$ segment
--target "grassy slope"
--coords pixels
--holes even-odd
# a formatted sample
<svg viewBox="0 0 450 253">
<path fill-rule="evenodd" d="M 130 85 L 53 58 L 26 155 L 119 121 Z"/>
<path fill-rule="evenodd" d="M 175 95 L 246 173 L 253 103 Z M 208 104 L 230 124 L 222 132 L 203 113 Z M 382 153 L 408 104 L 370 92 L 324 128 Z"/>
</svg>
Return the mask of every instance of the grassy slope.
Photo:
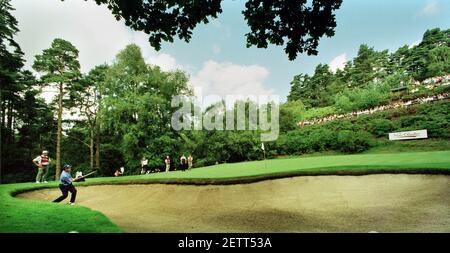
<svg viewBox="0 0 450 253">
<path fill-rule="evenodd" d="M 383 138 L 378 141 L 377 145 L 369 150 L 363 153 L 372 154 L 389 153 L 412 152 L 435 151 L 441 151 L 450 150 L 450 140 L 444 139 L 427 139 L 419 140 L 397 141 L 390 141 L 385 138 Z"/>
<path fill-rule="evenodd" d="M 23 191 L 48 187 L 56 187 L 57 183 L 52 183 L 45 185 L 38 185 L 31 183 L 23 183 L 19 184 L 9 184 L 0 186 L 0 232 L 59 232 L 64 233 L 72 231 L 83 232 L 121 232 L 121 229 L 114 224 L 105 216 L 101 213 L 84 207 L 76 207 L 65 205 L 57 205 L 57 204 L 13 198 L 11 194 Z"/>
<path fill-rule="evenodd" d="M 415 152 L 391 154 L 378 154 L 344 155 L 300 157 L 262 161 L 228 164 L 224 164 L 196 169 L 186 172 L 179 172 L 163 173 L 140 176 L 130 176 L 114 178 L 92 178 L 85 183 L 81 183 L 77 185 L 106 184 L 152 183 L 215 183 L 248 182 L 259 180 L 266 178 L 298 175 L 335 174 L 363 174 L 388 172 L 399 173 L 443 173 L 450 174 L 450 151 L 436 151 L 432 152 Z M 12 184 L 0 186 L 0 232 L 66 232 L 74 230 L 81 232 L 120 232 L 119 228 L 112 223 L 103 214 L 78 206 L 74 207 L 63 205 L 11 198 L 11 194 L 32 189 L 47 187 L 57 187 L 56 182 L 44 185 L 27 184 Z"/>
</svg>

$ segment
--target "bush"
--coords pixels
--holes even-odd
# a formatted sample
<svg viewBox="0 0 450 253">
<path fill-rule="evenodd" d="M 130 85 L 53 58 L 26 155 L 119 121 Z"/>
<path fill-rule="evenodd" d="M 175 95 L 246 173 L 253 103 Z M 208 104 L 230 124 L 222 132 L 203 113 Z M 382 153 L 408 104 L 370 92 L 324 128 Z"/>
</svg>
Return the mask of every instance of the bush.
<svg viewBox="0 0 450 253">
<path fill-rule="evenodd" d="M 421 123 L 417 128 L 423 129 L 427 129 L 428 131 L 428 136 L 432 138 L 449 138 L 450 136 L 449 121 L 444 118 L 438 117 L 430 117 L 427 121 Z"/>
<path fill-rule="evenodd" d="M 370 89 L 369 87 L 368 89 L 364 89 L 360 90 L 356 100 L 355 103 L 358 109 L 365 109 L 374 107 L 386 102 L 387 100 L 387 95 L 374 88 Z"/>
<path fill-rule="evenodd" d="M 309 131 L 298 130 L 288 132 L 284 135 L 280 136 L 276 143 L 279 154 L 284 155 L 298 155 L 306 153 L 309 153 L 313 151 L 311 143 L 309 138 L 307 138 Z"/>
<path fill-rule="evenodd" d="M 338 112 L 336 108 L 333 106 L 326 106 L 328 107 L 312 108 L 304 112 L 301 116 L 301 117 L 303 120 L 307 120 L 311 119 L 320 118 L 335 114 Z"/>
<path fill-rule="evenodd" d="M 342 94 L 338 94 L 335 98 L 335 106 L 341 113 L 346 112 L 352 111 L 354 106 L 353 104 L 347 96 Z"/>
<path fill-rule="evenodd" d="M 348 153 L 357 153 L 365 151 L 372 147 L 371 135 L 369 133 L 361 131 L 355 132 L 347 130 L 344 130 L 339 132 L 337 139 L 335 148 L 343 152 Z"/>
<path fill-rule="evenodd" d="M 314 151 L 324 151 L 332 148 L 334 145 L 336 139 L 335 134 L 333 131 L 324 127 L 321 127 L 309 134 L 308 136 L 311 147 Z"/>
<path fill-rule="evenodd" d="M 359 116 L 358 118 L 354 118 L 350 120 L 340 120 L 332 121 L 322 126 L 332 130 L 337 133 L 338 132 L 344 130 L 357 131 L 364 130 L 364 124 L 367 122 L 365 121 L 360 122 L 361 118 Z"/>
<path fill-rule="evenodd" d="M 369 131 L 377 137 L 382 137 L 387 136 L 388 133 L 393 131 L 395 128 L 395 127 L 394 123 L 389 120 L 385 119 L 374 119 L 376 120 L 372 120 L 369 124 Z"/>
<path fill-rule="evenodd" d="M 427 118 L 425 116 L 421 115 L 416 115 L 414 116 L 404 116 L 400 118 L 400 126 L 403 128 L 421 128 L 421 127 L 427 120 Z"/>
<path fill-rule="evenodd" d="M 442 86 L 439 86 L 435 88 L 434 92 L 437 93 L 441 93 L 450 92 L 450 85 L 446 85 Z"/>
</svg>

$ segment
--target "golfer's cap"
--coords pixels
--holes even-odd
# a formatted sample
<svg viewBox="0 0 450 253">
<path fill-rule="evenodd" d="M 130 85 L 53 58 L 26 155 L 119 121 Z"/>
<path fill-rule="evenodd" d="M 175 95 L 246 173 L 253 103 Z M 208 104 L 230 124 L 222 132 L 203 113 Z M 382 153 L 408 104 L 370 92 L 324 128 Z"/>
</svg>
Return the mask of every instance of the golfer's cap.
<svg viewBox="0 0 450 253">
<path fill-rule="evenodd" d="M 43 150 L 42 153 L 44 154 L 48 154 L 48 151 L 47 150 Z"/>
<path fill-rule="evenodd" d="M 68 168 L 72 168 L 72 166 L 68 164 L 65 164 L 63 167 L 64 170 Z"/>
</svg>

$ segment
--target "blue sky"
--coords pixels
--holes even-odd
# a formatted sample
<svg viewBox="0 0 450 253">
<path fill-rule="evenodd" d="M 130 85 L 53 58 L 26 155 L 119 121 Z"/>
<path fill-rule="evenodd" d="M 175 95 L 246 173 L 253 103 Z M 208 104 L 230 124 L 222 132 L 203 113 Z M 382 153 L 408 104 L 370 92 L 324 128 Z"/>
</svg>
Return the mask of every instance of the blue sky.
<svg viewBox="0 0 450 253">
<path fill-rule="evenodd" d="M 130 31 L 122 22 L 116 22 L 105 6 L 96 6 L 93 1 L 69 0 L 62 2 L 58 0 L 12 0 L 21 31 L 18 36 L 18 40 L 25 52 L 28 66 L 32 63 L 33 56 L 49 46 L 52 38 L 61 37 L 70 41 L 79 48 L 82 70 L 86 71 L 97 64 L 111 62 L 115 54 L 128 43 L 135 43 L 142 47 L 144 55 L 149 63 L 160 65 L 165 69 L 181 68 L 191 76 L 191 85 L 201 87 L 209 94 L 277 94 L 284 100 L 289 91 L 291 81 L 293 76 L 300 73 L 312 73 L 316 64 L 333 62 L 333 68 L 342 67 L 343 62 L 354 57 L 360 44 L 365 43 L 379 50 L 387 49 L 394 50 L 403 45 L 410 45 L 419 42 L 425 30 L 436 27 L 444 29 L 450 28 L 450 0 L 344 0 L 341 8 L 336 12 L 337 18 L 336 36 L 329 38 L 322 38 L 319 48 L 319 54 L 315 56 L 299 55 L 295 61 L 289 61 L 282 47 L 271 46 L 267 49 L 246 48 L 244 35 L 249 30 L 241 12 L 246 1 L 234 0 L 225 0 L 222 5 L 224 13 L 207 25 L 199 25 L 194 31 L 193 37 L 190 43 L 177 40 L 173 43 L 163 43 L 162 48 L 159 52 L 154 51 L 146 42 L 145 34 Z"/>
</svg>

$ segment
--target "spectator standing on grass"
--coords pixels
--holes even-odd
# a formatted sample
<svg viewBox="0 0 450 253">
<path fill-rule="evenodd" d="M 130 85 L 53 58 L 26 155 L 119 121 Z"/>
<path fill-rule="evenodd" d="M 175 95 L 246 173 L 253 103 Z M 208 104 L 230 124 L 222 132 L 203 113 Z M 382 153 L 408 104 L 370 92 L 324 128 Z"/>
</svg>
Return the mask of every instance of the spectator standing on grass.
<svg viewBox="0 0 450 253">
<path fill-rule="evenodd" d="M 190 154 L 187 159 L 188 159 L 188 169 L 191 169 L 193 166 L 193 159 L 192 154 Z"/>
<path fill-rule="evenodd" d="M 147 159 L 144 157 L 141 161 L 141 174 L 144 174 L 149 172 L 148 167 L 148 159 Z"/>
<path fill-rule="evenodd" d="M 184 155 L 184 153 L 180 158 L 181 170 L 184 171 L 186 170 L 188 165 L 187 164 L 187 159 Z"/>
<path fill-rule="evenodd" d="M 50 161 L 51 161 L 48 155 L 48 151 L 44 150 L 41 155 L 33 159 L 33 163 L 37 166 L 38 166 L 38 172 L 36 178 L 36 183 L 42 183 L 40 182 L 47 183 L 46 179 L 48 174 Z"/>
<path fill-rule="evenodd" d="M 164 171 L 169 172 L 170 168 L 171 161 L 169 156 L 166 156 L 166 158 L 164 162 L 165 162 L 165 168 L 166 170 Z"/>
</svg>

